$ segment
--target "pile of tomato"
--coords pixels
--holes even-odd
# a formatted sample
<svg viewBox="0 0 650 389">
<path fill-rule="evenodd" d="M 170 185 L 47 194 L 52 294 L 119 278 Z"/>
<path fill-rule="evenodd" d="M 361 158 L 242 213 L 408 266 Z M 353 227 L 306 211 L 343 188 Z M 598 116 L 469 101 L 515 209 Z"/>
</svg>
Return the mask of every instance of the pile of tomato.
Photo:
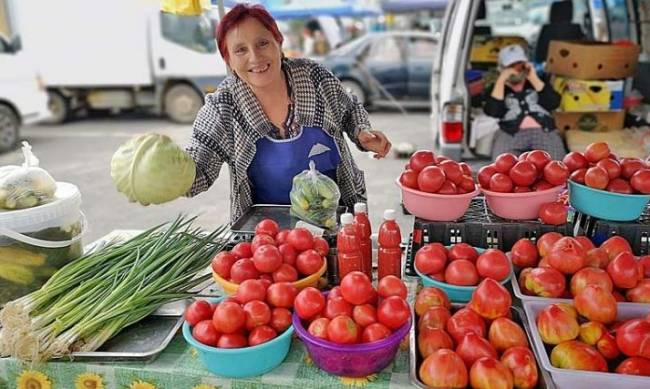
<svg viewBox="0 0 650 389">
<path fill-rule="evenodd" d="M 451 195 L 470 193 L 474 192 L 476 188 L 472 175 L 472 169 L 468 164 L 463 162 L 459 163 L 443 156 L 435 156 L 433 152 L 425 150 L 419 150 L 414 153 L 399 178 L 400 183 L 405 187 L 429 193 L 433 193 Z"/>
</svg>

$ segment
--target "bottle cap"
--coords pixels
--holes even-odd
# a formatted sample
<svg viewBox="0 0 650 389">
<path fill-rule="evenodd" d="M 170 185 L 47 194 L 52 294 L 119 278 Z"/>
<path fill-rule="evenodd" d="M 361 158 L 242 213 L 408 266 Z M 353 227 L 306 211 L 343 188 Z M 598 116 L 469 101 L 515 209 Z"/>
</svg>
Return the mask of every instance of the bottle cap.
<svg viewBox="0 0 650 389">
<path fill-rule="evenodd" d="M 386 209 L 383 216 L 384 220 L 395 220 L 396 218 L 396 214 L 395 210 L 391 209 Z"/>
<path fill-rule="evenodd" d="M 343 225 L 352 224 L 354 219 L 352 214 L 350 213 L 343 213 L 340 218 L 342 226 Z"/>
<path fill-rule="evenodd" d="M 359 202 L 354 205 L 354 212 L 355 214 L 362 213 L 367 213 L 367 205 L 364 203 Z"/>
</svg>

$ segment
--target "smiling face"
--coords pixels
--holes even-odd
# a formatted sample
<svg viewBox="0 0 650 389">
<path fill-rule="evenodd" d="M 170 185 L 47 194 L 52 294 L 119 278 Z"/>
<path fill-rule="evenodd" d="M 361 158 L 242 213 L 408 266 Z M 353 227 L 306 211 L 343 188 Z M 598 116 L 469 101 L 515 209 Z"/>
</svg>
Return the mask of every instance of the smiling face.
<svg viewBox="0 0 650 389">
<path fill-rule="evenodd" d="M 227 33 L 226 38 L 228 53 L 228 64 L 235 73 L 253 89 L 268 87 L 281 79 L 281 47 L 270 32 L 257 19 L 249 17 L 233 28 Z"/>
</svg>

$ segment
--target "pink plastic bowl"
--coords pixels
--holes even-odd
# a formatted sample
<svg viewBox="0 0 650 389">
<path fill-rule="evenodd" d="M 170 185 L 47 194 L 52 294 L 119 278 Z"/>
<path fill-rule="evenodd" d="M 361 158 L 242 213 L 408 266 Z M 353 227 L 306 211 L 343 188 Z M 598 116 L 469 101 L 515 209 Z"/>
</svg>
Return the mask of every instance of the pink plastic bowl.
<svg viewBox="0 0 650 389">
<path fill-rule="evenodd" d="M 470 205 L 471 199 L 479 194 L 479 189 L 467 194 L 450 195 L 446 195 L 424 192 L 403 186 L 397 178 L 396 185 L 401 189 L 403 206 L 413 215 L 431 221 L 453 221 L 458 219 L 464 215 Z"/>
<path fill-rule="evenodd" d="M 564 190 L 565 185 L 561 185 L 543 191 L 519 193 L 503 193 L 491 191 L 481 188 L 481 190 L 484 194 L 488 208 L 496 215 L 505 219 L 518 220 L 530 220 L 538 218 L 539 210 L 543 204 L 557 201 L 558 194 Z"/>
</svg>

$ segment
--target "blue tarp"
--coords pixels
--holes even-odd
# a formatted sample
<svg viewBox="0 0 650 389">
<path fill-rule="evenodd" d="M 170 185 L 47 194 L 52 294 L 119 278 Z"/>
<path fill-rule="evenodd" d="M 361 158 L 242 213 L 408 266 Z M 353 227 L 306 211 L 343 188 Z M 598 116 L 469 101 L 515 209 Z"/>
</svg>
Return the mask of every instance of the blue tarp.
<svg viewBox="0 0 650 389">
<path fill-rule="evenodd" d="M 381 8 L 374 6 L 361 4 L 357 1 L 349 0 L 321 0 L 317 2 L 304 0 L 257 0 L 247 1 L 223 0 L 224 6 L 228 7 L 232 7 L 238 3 L 262 4 L 276 19 L 305 18 L 320 16 L 375 16 L 381 14 Z M 212 0 L 212 4 L 218 4 L 218 0 Z"/>
<path fill-rule="evenodd" d="M 448 0 L 383 0 L 381 6 L 385 12 L 411 12 L 425 10 L 443 10 L 447 7 Z"/>
</svg>

